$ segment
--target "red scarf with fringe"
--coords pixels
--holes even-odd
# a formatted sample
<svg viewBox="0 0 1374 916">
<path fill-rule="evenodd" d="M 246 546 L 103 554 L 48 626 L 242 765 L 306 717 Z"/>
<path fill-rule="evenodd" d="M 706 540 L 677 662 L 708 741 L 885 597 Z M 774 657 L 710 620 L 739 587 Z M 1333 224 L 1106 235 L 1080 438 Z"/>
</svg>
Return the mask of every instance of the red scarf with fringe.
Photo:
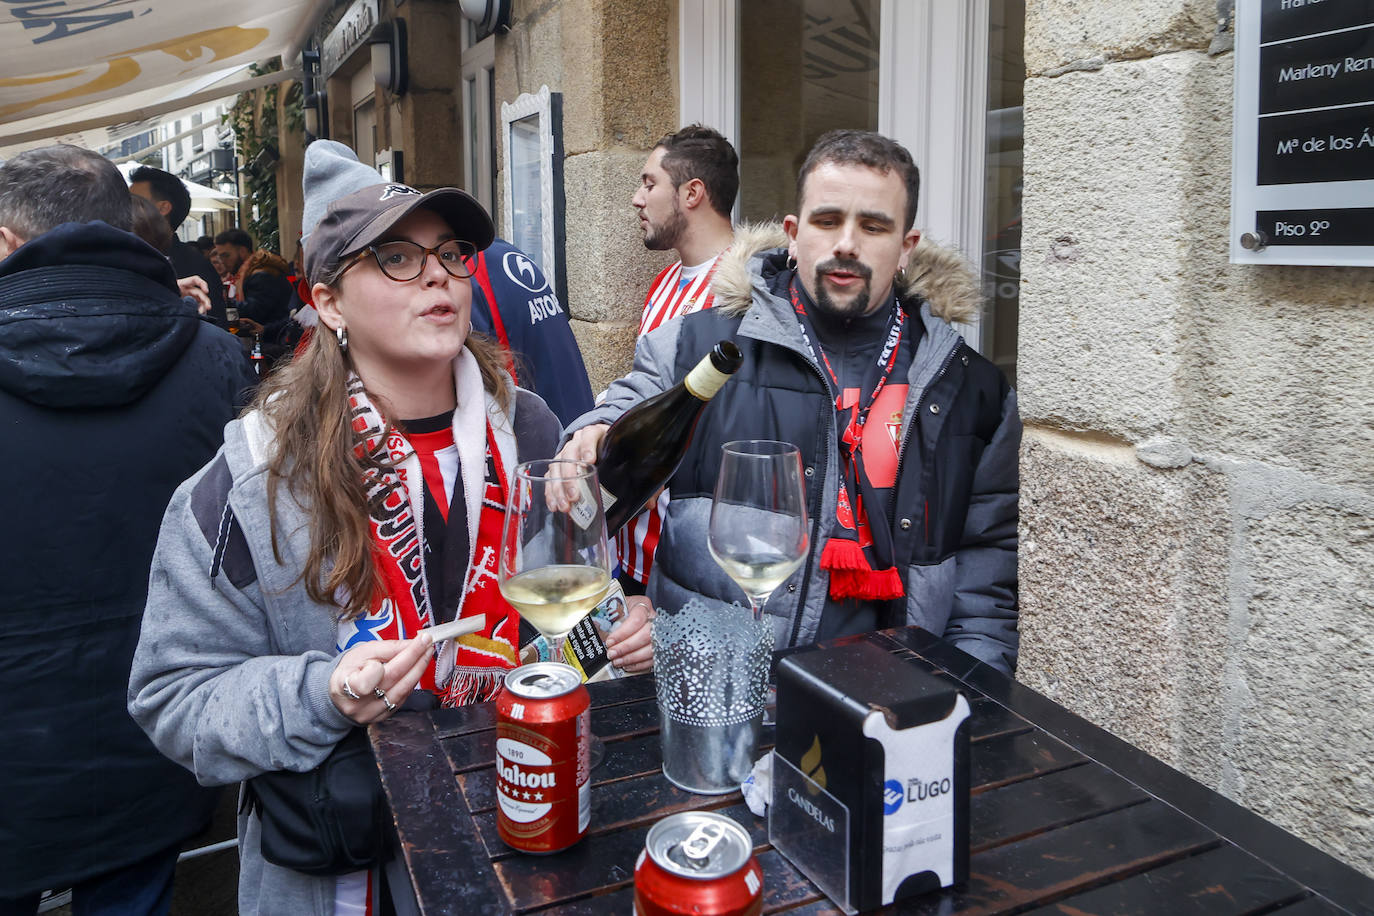
<svg viewBox="0 0 1374 916">
<path fill-rule="evenodd" d="M 841 472 L 835 518 L 820 559 L 820 567 L 829 573 L 829 595 L 834 599 L 889 600 L 904 596 L 903 579 L 894 564 L 892 534 L 880 501 L 864 467 L 862 447 L 863 429 L 871 410 L 888 381 L 899 358 L 905 314 L 894 298 L 884 345 L 877 360 L 865 378 L 859 402 L 850 406 L 849 420 L 840 436 Z M 812 342 L 813 332 L 795 275 L 788 288 L 805 342 L 830 379 L 837 413 L 844 408 L 839 380 L 823 350 Z"/>
<path fill-rule="evenodd" d="M 444 524 L 443 519 L 423 520 L 422 471 L 414 448 L 400 431 L 388 428 L 367 397 L 360 379 L 351 375 L 348 388 L 352 426 L 358 438 L 357 453 L 383 459 L 364 473 L 370 524 L 384 588 L 375 596 L 367 616 L 339 623 L 339 651 L 371 639 L 406 639 L 437 622 L 424 569 L 423 524 Z M 487 421 L 484 486 L 472 563 L 468 566 L 458 617 L 484 617 L 486 625 L 476 633 L 440 645 L 419 684 L 437 695 L 443 705 L 451 707 L 486 701 L 498 693 L 506 672 L 519 664 L 519 615 L 500 595 L 497 578 L 497 556 L 504 516 L 507 483 L 491 424 Z M 420 498 L 411 499 L 411 482 Z"/>
</svg>

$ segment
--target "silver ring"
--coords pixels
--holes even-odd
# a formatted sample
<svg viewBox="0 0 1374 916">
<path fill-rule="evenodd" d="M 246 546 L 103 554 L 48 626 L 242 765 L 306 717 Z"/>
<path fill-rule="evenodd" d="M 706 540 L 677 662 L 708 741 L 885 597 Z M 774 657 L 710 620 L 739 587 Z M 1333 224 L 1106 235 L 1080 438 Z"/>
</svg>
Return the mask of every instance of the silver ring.
<svg viewBox="0 0 1374 916">
<path fill-rule="evenodd" d="M 344 679 L 342 688 L 345 695 L 351 699 L 356 701 L 362 698 L 352 689 L 347 676 Z"/>
<path fill-rule="evenodd" d="M 389 699 L 384 691 L 378 686 L 375 690 L 376 696 L 383 701 L 389 711 L 395 711 L 396 707 Z"/>
</svg>

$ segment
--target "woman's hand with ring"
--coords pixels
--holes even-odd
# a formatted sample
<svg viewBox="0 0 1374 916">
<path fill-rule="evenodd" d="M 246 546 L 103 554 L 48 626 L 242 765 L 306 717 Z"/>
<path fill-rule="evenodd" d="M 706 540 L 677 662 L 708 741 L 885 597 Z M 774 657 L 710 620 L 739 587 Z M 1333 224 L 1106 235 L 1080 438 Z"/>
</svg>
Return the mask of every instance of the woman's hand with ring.
<svg viewBox="0 0 1374 916">
<path fill-rule="evenodd" d="M 619 668 L 629 673 L 641 673 L 653 670 L 652 621 L 654 614 L 653 605 L 646 596 L 628 596 L 626 600 L 625 618 L 608 634 L 605 640 L 609 658 Z"/>
<path fill-rule="evenodd" d="M 341 657 L 330 678 L 330 696 L 336 707 L 349 719 L 361 725 L 367 725 L 384 719 L 401 706 L 419 681 L 431 658 L 432 641 L 428 634 L 423 633 L 410 640 L 389 640 L 365 642 L 350 649 Z"/>
</svg>

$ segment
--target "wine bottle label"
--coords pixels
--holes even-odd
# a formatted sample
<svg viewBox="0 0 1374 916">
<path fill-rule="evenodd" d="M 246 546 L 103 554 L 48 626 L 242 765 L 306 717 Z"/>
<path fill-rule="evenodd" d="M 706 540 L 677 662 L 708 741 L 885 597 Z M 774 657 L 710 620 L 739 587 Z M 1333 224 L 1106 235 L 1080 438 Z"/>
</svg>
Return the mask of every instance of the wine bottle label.
<svg viewBox="0 0 1374 916">
<path fill-rule="evenodd" d="M 596 502 L 586 480 L 582 479 L 577 482 L 578 491 L 577 498 L 569 510 L 570 515 L 575 523 L 581 528 L 585 530 L 595 521 L 597 514 Z"/>
<path fill-rule="evenodd" d="M 583 673 L 583 681 L 594 682 L 624 677 L 625 673 L 610 661 L 605 646 L 605 636 L 625 617 L 625 598 L 620 583 L 613 579 L 605 598 L 569 632 L 565 644 L 565 660 Z"/>
<path fill-rule="evenodd" d="M 618 501 L 614 494 L 613 494 L 602 485 L 600 488 L 603 510 L 609 510 Z"/>
<path fill-rule="evenodd" d="M 618 581 L 612 579 L 610 587 L 601 602 L 569 632 L 564 648 L 564 661 L 578 670 L 586 682 L 602 681 L 627 676 L 610 661 L 605 646 L 605 637 L 626 615 L 626 602 L 623 591 Z M 525 664 L 553 660 L 546 638 L 530 627 L 533 637 L 521 646 L 519 653 L 520 663 Z"/>
<path fill-rule="evenodd" d="M 699 400 L 708 401 L 716 394 L 724 383 L 730 378 L 729 374 L 720 371 L 713 366 L 709 356 L 703 359 L 689 372 L 684 381 L 685 386 L 691 394 Z"/>
</svg>

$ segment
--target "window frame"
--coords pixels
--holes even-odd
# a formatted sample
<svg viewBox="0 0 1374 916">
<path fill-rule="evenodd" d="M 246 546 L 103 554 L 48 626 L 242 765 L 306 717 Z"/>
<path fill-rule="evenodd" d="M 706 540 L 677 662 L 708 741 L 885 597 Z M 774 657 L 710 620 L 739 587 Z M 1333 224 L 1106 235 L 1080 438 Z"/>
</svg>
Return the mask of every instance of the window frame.
<svg viewBox="0 0 1374 916">
<path fill-rule="evenodd" d="M 984 254 L 984 173 L 986 134 L 989 0 L 881 0 L 879 75 L 878 131 L 907 146 L 921 170 L 923 181 L 916 227 L 933 239 L 957 246 L 977 265 Z M 681 124 L 700 122 L 716 128 L 733 143 L 738 144 L 740 99 L 738 44 L 739 0 L 679 0 L 679 111 Z M 971 346 L 982 350 L 982 315 L 972 324 L 958 326 Z M 911 86 L 940 86 L 940 94 L 903 91 Z"/>
</svg>

